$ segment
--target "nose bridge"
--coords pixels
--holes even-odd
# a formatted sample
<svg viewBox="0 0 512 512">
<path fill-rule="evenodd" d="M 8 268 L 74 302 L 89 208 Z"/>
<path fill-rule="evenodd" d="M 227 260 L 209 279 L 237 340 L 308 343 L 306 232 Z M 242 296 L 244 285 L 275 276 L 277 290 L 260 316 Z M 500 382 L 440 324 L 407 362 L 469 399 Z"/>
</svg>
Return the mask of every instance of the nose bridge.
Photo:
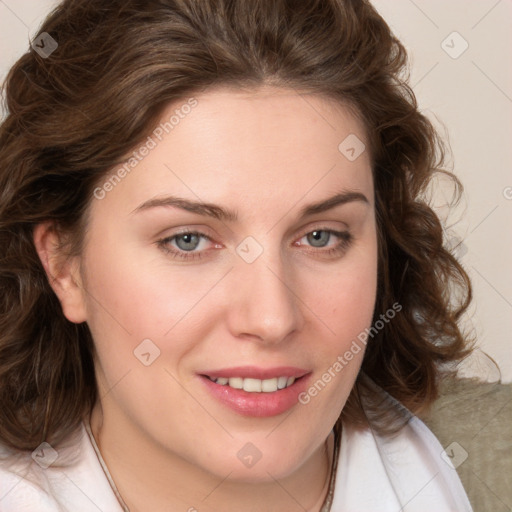
<svg viewBox="0 0 512 512">
<path fill-rule="evenodd" d="M 293 290 L 293 269 L 284 262 L 278 249 L 271 250 L 265 249 L 262 254 L 249 264 L 241 256 L 236 265 L 234 275 L 236 290 L 236 300 L 231 319 L 232 323 L 231 327 L 236 335 L 251 335 L 256 336 L 267 342 L 279 342 L 296 329 L 300 328 L 302 318 L 297 298 Z"/>
</svg>

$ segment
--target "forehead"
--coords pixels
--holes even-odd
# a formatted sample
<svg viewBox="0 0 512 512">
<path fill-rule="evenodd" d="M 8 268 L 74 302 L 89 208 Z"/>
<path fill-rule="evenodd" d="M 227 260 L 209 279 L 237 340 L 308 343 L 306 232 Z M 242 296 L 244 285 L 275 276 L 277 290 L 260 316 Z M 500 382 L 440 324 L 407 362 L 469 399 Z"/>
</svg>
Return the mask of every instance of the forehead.
<svg viewBox="0 0 512 512">
<path fill-rule="evenodd" d="M 159 122 L 144 145 L 151 146 L 123 179 L 106 197 L 111 204 L 118 202 L 128 203 L 134 208 L 142 201 L 164 194 L 174 194 L 207 201 L 227 203 L 243 203 L 253 207 L 263 200 L 267 205 L 283 203 L 299 202 L 306 194 L 312 202 L 342 189 L 361 190 L 371 201 L 373 194 L 370 160 L 364 124 L 346 107 L 322 96 L 300 93 L 293 90 L 266 87 L 251 91 L 219 88 L 177 101 L 163 109 Z"/>
</svg>

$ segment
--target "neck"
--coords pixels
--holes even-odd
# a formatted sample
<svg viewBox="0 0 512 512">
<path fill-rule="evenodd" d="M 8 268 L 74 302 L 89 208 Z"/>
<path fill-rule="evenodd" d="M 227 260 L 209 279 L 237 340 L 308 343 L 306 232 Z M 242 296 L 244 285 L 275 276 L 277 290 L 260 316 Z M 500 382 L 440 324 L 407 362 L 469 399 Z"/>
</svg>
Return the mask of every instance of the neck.
<svg viewBox="0 0 512 512">
<path fill-rule="evenodd" d="M 163 451 L 138 431 L 127 428 L 120 429 L 103 417 L 99 408 L 95 408 L 91 416 L 91 429 L 103 459 L 110 473 L 119 494 L 130 512 L 181 510 L 189 512 L 205 512 L 222 510 L 226 512 L 245 510 L 256 512 L 274 510 L 307 510 L 311 512 L 320 512 L 328 491 L 334 452 L 334 434 L 330 434 L 326 440 L 300 468 L 284 478 L 278 479 L 270 476 L 268 481 L 255 483 L 242 482 L 230 479 L 228 474 L 223 478 L 194 465 L 171 452 Z"/>
</svg>

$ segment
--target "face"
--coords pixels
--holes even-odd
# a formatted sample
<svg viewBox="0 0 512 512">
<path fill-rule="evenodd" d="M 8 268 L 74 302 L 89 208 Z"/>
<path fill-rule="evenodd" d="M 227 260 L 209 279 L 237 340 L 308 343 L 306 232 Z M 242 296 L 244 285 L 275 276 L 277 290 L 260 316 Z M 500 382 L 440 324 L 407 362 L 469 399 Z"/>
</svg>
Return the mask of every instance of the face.
<svg viewBox="0 0 512 512">
<path fill-rule="evenodd" d="M 135 432 L 150 445 L 216 475 L 249 481 L 289 475 L 321 447 L 336 421 L 353 386 L 363 355 L 362 349 L 337 371 L 333 366 L 371 322 L 376 293 L 377 249 L 373 186 L 368 150 L 356 157 L 341 144 L 350 134 L 365 142 L 364 126 L 342 106 L 315 95 L 299 95 L 292 90 L 264 88 L 250 92 L 216 89 L 172 105 L 162 114 L 162 126 L 154 132 L 124 172 L 113 169 L 119 179 L 103 179 L 90 206 L 90 218 L 80 265 L 85 316 L 97 349 L 96 367 L 105 424 L 115 424 L 120 432 Z M 242 463 L 243 447 L 262 459 L 250 469 Z"/>
</svg>

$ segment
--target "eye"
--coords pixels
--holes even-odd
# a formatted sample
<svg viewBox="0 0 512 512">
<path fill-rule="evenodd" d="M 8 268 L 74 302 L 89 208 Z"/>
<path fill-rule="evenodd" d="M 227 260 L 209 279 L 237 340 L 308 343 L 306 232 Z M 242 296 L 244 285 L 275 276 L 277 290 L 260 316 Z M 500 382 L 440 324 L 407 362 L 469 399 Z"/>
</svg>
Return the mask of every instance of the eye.
<svg viewBox="0 0 512 512">
<path fill-rule="evenodd" d="M 203 233 L 194 231 L 186 231 L 161 239 L 156 242 L 159 248 L 174 259 L 191 260 L 196 260 L 202 258 L 209 252 L 208 243 L 213 244 L 214 248 L 221 248 L 223 245 L 214 244 L 209 236 Z M 306 251 L 323 256 L 333 256 L 342 255 L 349 247 L 353 240 L 352 235 L 348 232 L 341 232 L 330 229 L 316 229 L 306 234 L 293 244 L 294 246 L 305 247 Z"/>
<path fill-rule="evenodd" d="M 342 232 L 330 229 L 316 229 L 309 232 L 293 245 L 300 246 L 304 246 L 307 251 L 320 256 L 342 256 L 350 246 L 353 241 L 353 236 L 348 232 Z"/>
<path fill-rule="evenodd" d="M 203 233 L 190 231 L 192 232 L 184 232 L 173 235 L 157 241 L 157 245 L 167 254 L 176 259 L 197 259 L 203 257 L 203 253 L 207 251 L 208 242 L 211 242 L 211 239 Z"/>
</svg>

